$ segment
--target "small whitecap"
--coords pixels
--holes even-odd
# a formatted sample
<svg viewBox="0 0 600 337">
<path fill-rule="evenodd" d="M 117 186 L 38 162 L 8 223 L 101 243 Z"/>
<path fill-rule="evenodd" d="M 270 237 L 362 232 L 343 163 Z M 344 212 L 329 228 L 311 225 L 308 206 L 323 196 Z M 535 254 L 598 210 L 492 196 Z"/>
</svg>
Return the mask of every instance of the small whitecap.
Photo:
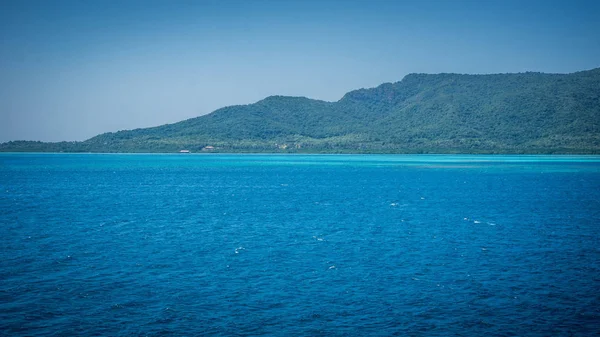
<svg viewBox="0 0 600 337">
<path fill-rule="evenodd" d="M 328 268 L 329 269 L 336 269 L 336 267 L 337 266 L 333 265 Z"/>
<path fill-rule="evenodd" d="M 473 223 L 478 224 L 482 223 L 480 222 L 482 221 L 474 220 Z"/>
</svg>

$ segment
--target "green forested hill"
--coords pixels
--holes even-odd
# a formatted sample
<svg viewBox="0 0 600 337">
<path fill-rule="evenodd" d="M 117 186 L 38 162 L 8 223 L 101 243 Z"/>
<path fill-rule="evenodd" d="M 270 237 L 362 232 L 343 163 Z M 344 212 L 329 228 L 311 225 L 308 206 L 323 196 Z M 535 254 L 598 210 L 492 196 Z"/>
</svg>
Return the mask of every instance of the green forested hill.
<svg viewBox="0 0 600 337">
<path fill-rule="evenodd" d="M 338 102 L 327 102 L 298 97 L 272 96 L 253 104 L 225 107 L 206 115 L 163 126 L 102 134 L 82 142 L 43 143 L 39 142 L 9 142 L 0 145 L 1 151 L 136 152 L 176 152 L 182 149 L 198 152 L 208 146 L 217 152 L 311 152 L 466 153 L 600 153 L 600 68 L 569 74 L 554 74 L 532 73 L 482 75 L 438 74 L 409 74 L 400 82 L 383 84 L 376 88 L 356 90 L 348 93 Z"/>
</svg>

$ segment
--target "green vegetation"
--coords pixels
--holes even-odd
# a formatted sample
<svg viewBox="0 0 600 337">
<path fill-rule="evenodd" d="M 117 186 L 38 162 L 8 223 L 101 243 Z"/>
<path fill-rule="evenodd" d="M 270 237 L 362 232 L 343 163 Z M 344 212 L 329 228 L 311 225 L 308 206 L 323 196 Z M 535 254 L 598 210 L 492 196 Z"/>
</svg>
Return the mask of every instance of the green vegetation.
<svg viewBox="0 0 600 337">
<path fill-rule="evenodd" d="M 185 149 L 195 152 L 276 152 L 331 153 L 600 153 L 600 68 L 569 74 L 552 74 L 534 73 L 478 75 L 440 74 L 409 74 L 400 82 L 383 84 L 376 88 L 356 90 L 348 93 L 338 102 L 327 102 L 298 97 L 273 96 L 249 105 L 225 107 L 206 115 L 163 126 L 101 134 L 86 141 L 50 143 L 19 141 L 0 144 L 0 151 L 77 152 L 176 152 Z M 215 148 L 207 150 L 207 145 Z"/>
</svg>

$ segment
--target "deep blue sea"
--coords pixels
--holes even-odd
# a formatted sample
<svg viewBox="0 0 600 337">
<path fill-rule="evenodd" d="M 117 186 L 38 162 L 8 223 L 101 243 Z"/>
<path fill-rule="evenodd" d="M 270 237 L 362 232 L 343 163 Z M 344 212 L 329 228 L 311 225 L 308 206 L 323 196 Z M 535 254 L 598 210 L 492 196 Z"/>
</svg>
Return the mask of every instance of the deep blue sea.
<svg viewBox="0 0 600 337">
<path fill-rule="evenodd" d="M 590 336 L 600 334 L 600 156 L 320 155 L 232 155 L 0 154 L 0 335 L 11 336 L 233 336 L 484 336 Z"/>
</svg>

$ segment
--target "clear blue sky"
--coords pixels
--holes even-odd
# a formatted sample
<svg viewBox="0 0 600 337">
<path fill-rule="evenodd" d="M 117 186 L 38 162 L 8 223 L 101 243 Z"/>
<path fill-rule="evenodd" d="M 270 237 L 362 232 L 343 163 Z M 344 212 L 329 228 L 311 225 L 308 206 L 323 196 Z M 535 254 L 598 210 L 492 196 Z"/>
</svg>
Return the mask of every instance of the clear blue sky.
<svg viewBox="0 0 600 337">
<path fill-rule="evenodd" d="M 533 71 L 565 73 L 600 67 L 600 1 L 511 1 L 458 1 L 454 0 L 422 1 L 354 1 L 308 0 L 298 1 L 272 0 L 217 1 L 90 0 L 64 1 L 0 0 L 0 142 L 17 139 L 50 141 L 86 139 L 103 132 L 166 124 L 208 113 L 223 106 L 252 103 L 270 95 L 289 95 L 336 101 L 347 91 L 401 80 L 406 74 L 415 72 L 498 73 Z"/>
</svg>

